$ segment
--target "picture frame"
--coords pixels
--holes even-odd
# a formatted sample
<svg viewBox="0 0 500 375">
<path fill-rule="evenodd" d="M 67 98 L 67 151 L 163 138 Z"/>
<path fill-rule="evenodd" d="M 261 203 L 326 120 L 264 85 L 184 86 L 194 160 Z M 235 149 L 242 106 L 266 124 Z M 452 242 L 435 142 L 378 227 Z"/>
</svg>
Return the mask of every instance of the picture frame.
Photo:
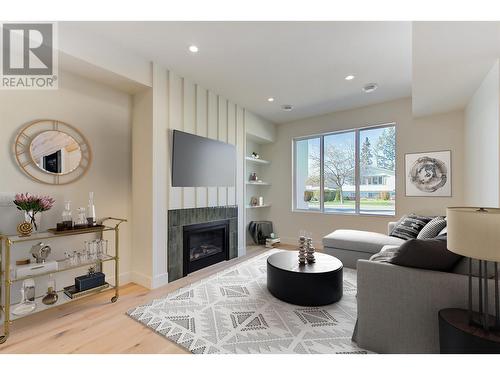
<svg viewBox="0 0 500 375">
<path fill-rule="evenodd" d="M 410 197 L 452 197 L 452 175 L 451 150 L 444 150 L 442 151 L 434 151 L 415 153 L 409 153 L 405 154 L 405 196 Z"/>
</svg>

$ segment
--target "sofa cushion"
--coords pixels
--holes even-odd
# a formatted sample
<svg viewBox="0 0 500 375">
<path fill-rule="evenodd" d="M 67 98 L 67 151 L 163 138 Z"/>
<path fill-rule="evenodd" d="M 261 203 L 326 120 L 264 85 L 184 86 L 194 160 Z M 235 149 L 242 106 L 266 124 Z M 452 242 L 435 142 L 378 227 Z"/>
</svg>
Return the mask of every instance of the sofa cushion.
<svg viewBox="0 0 500 375">
<path fill-rule="evenodd" d="M 388 235 L 372 232 L 353 230 L 337 230 L 323 238 L 323 245 L 326 247 L 363 252 L 370 253 L 377 253 L 386 245 L 394 245 L 398 246 L 405 242 L 403 239 L 388 236 Z"/>
<path fill-rule="evenodd" d="M 442 216 L 437 216 L 427 223 L 423 228 L 417 235 L 417 239 L 431 239 L 435 237 L 446 227 L 447 223 L 444 217 Z"/>
<path fill-rule="evenodd" d="M 384 245 L 380 252 L 373 255 L 369 258 L 370 261 L 385 262 L 390 262 L 390 261 L 395 254 L 399 248 L 401 246 L 393 245 Z"/>
<path fill-rule="evenodd" d="M 389 236 L 400 238 L 406 240 L 417 238 L 420 231 L 424 228 L 426 224 L 432 220 L 432 217 L 422 216 L 417 215 L 413 214 L 409 214 L 401 218 Z"/>
<path fill-rule="evenodd" d="M 447 241 L 446 236 L 442 236 L 432 239 L 413 239 L 406 242 L 399 247 L 389 261 L 390 263 L 401 266 L 440 271 L 451 271 L 454 267 L 462 258 L 462 256 L 454 253 L 447 249 Z"/>
</svg>

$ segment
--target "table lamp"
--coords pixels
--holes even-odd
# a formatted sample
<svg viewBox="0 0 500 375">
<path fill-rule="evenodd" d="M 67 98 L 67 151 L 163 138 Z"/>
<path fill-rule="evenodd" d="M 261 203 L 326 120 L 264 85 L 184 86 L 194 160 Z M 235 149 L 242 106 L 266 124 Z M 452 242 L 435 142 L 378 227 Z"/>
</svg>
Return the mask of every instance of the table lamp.
<svg viewBox="0 0 500 375">
<path fill-rule="evenodd" d="M 469 320 L 469 325 L 481 325 L 485 331 L 493 330 L 500 331 L 499 293 L 498 270 L 498 261 L 500 261 L 500 208 L 449 207 L 447 211 L 447 244 L 448 250 L 469 258 L 468 308 Z M 493 262 L 495 282 L 495 325 L 491 328 L 490 323 L 488 296 L 488 262 Z M 479 262 L 478 288 L 479 300 L 479 323 L 474 318 L 472 300 L 473 286 L 472 269 L 473 261 Z"/>
</svg>

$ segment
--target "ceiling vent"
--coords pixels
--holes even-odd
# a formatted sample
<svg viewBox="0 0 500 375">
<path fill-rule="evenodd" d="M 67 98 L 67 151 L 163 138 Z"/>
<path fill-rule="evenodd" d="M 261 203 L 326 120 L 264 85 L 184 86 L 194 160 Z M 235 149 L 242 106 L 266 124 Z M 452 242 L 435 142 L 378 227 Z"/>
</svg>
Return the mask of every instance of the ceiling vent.
<svg viewBox="0 0 500 375">
<path fill-rule="evenodd" d="M 291 111 L 293 110 L 293 106 L 289 104 L 284 104 L 286 105 L 282 105 L 281 108 L 284 111 Z"/>
<path fill-rule="evenodd" d="M 366 93 L 370 93 L 374 91 L 378 88 L 378 85 L 375 83 L 370 83 L 368 84 L 367 84 L 363 87 L 363 91 Z"/>
</svg>

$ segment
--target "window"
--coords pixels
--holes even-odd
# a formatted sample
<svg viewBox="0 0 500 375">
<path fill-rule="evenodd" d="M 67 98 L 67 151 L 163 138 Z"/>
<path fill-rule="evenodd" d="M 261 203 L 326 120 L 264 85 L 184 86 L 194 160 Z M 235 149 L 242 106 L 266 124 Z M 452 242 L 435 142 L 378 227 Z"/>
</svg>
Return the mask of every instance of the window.
<svg viewBox="0 0 500 375">
<path fill-rule="evenodd" d="M 294 209 L 330 213 L 395 215 L 395 125 L 387 125 L 352 130 L 302 138 L 294 140 Z"/>
</svg>

